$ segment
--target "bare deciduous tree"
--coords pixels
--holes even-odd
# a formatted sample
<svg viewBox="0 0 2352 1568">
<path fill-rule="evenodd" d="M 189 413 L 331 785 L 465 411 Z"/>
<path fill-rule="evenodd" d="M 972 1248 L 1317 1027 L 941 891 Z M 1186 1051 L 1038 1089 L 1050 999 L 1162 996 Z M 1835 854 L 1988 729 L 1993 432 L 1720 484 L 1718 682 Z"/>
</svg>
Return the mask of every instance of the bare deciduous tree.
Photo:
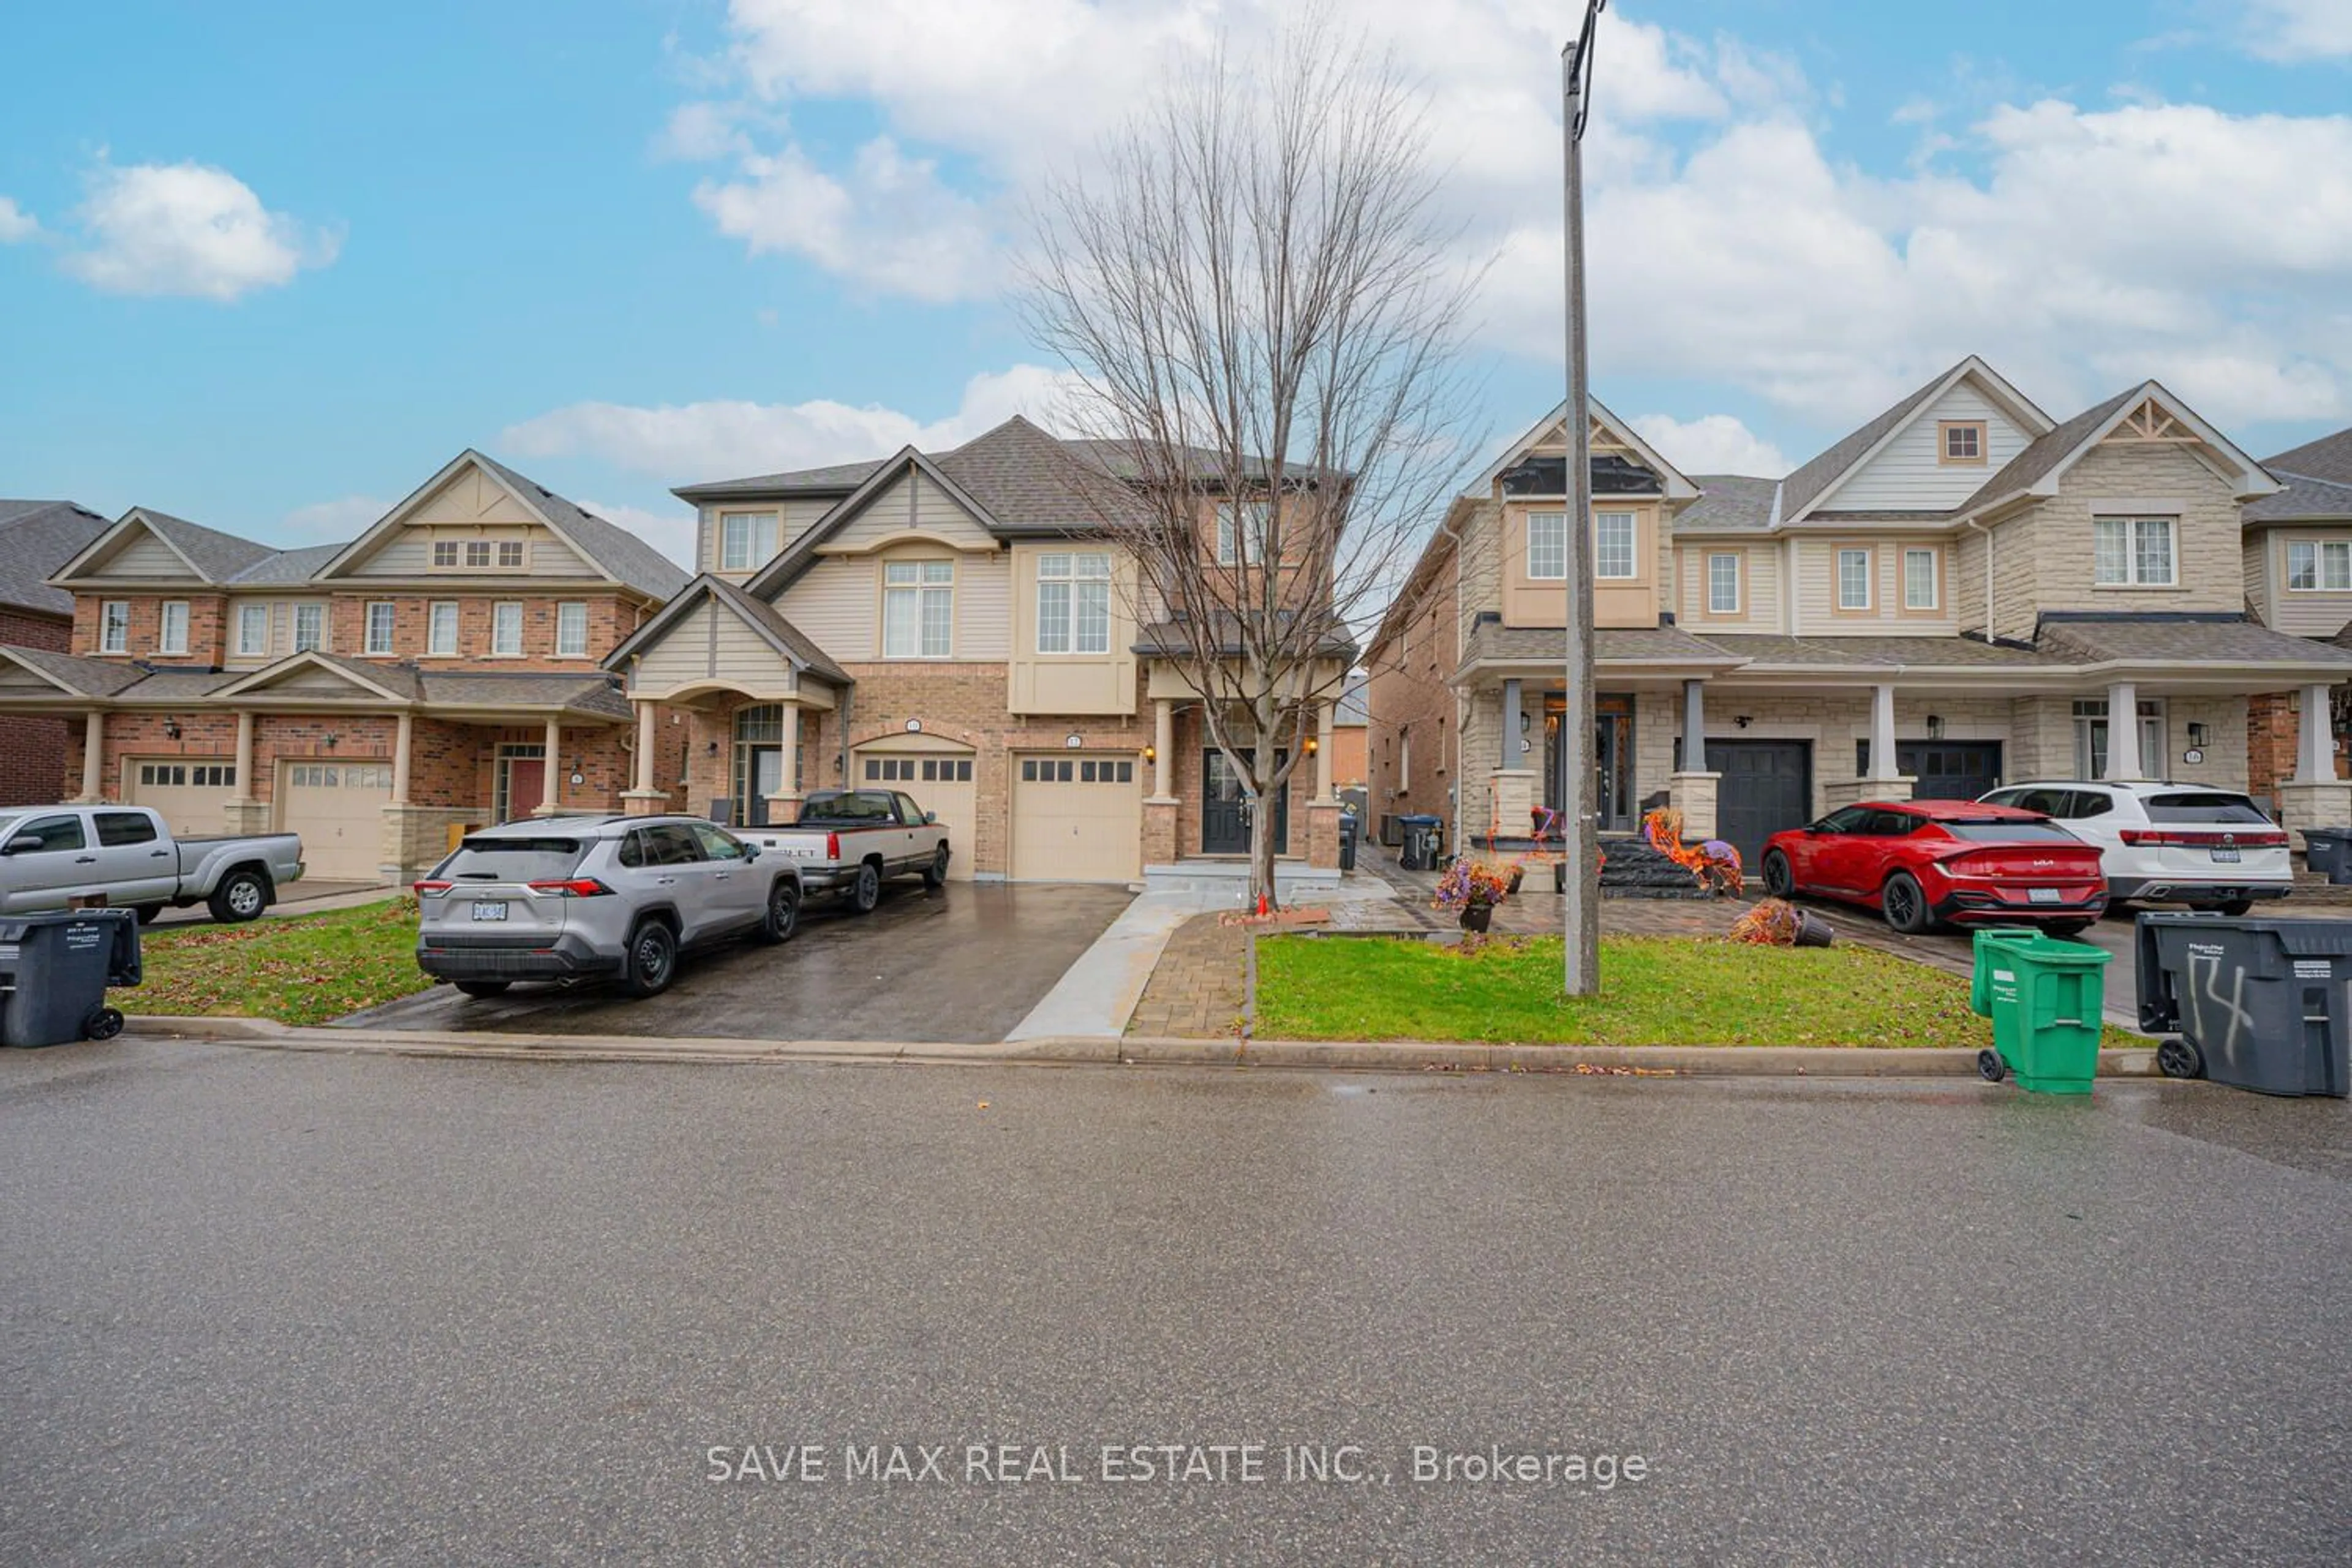
<svg viewBox="0 0 2352 1568">
<path fill-rule="evenodd" d="M 1265 809 L 1301 763 L 1320 707 L 1339 695 L 1357 637 L 1378 620 L 1465 458 L 1468 407 L 1461 347 L 1478 271 L 1460 260 L 1457 233 L 1440 217 L 1419 103 L 1395 67 L 1335 46 L 1328 16 L 1317 16 L 1247 62 L 1223 55 L 1181 78 L 1102 148 L 1089 172 L 1054 182 L 1038 206 L 1020 308 L 1037 340 L 1079 374 L 1057 421 L 1078 441 L 1070 476 L 1134 556 L 1131 600 L 1154 660 L 1180 676 L 1251 808 L 1251 900 L 1276 900 L 1274 814 Z"/>
</svg>

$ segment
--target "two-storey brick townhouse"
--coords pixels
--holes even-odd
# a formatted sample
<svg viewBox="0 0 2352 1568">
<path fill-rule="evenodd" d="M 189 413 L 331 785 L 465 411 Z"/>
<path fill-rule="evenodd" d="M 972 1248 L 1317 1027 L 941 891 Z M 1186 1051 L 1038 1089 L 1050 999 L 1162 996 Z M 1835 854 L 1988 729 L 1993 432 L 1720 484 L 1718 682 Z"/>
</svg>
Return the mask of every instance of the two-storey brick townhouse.
<svg viewBox="0 0 2352 1568">
<path fill-rule="evenodd" d="M 71 647 L 73 598 L 47 580 L 109 526 L 108 519 L 77 503 L 62 500 L 0 500 L 0 642 L 66 653 Z M 39 715 L 0 714 L 0 805 L 43 804 L 53 800 L 68 757 L 68 724 L 61 719 Z"/>
<path fill-rule="evenodd" d="M 2244 558 L 2247 598 L 2273 628 L 2294 636 L 2352 646 L 2352 427 L 2265 458 L 2263 465 L 2284 489 L 2247 506 Z M 2352 687 L 2339 684 L 2333 692 L 2328 722 L 2306 731 L 2301 720 L 2306 710 L 2301 692 L 2259 696 L 2250 705 L 2250 779 L 2254 792 L 2265 795 L 2307 773 L 2347 772 L 2342 739 L 2352 725 Z M 2307 756 L 2303 747 L 2307 733 L 2315 751 Z"/>
<path fill-rule="evenodd" d="M 1754 863 L 1766 836 L 1859 798 L 1972 796 L 2007 779 L 2168 777 L 2245 788 L 2250 700 L 2291 693 L 2305 705 L 2352 674 L 2352 651 L 2273 630 L 2284 594 L 2252 570 L 2250 511 L 2284 485 L 2163 386 L 2147 381 L 2060 422 L 1978 359 L 1969 358 L 1784 477 L 1685 476 L 1596 401 L 1590 408 L 1597 691 L 1592 713 L 1569 716 L 1563 704 L 1565 409 L 1538 423 L 1452 505 L 1376 635 L 1370 653 L 1372 812 L 1443 814 L 1455 838 L 1524 837 L 1533 805 L 1559 805 L 1563 724 L 1593 724 L 1602 831 L 1629 832 L 1651 802 L 1679 805 L 1693 834 L 1719 834 Z M 2285 820 L 2296 827 L 2352 819 L 2352 788 L 2308 758 L 2275 792 Z M 2283 580 L 2305 560 L 2280 551 Z"/>
<path fill-rule="evenodd" d="M 68 560 L 50 581 L 73 600 L 70 649 L 0 646 L 0 713 L 66 718 L 71 735 L 61 789 L 75 800 L 122 800 L 158 807 L 180 832 L 298 831 L 311 877 L 366 880 L 412 876 L 444 854 L 453 828 L 562 810 L 618 810 L 640 739 L 629 707 L 598 661 L 681 588 L 687 575 L 640 540 L 476 451 L 466 451 L 352 542 L 282 551 L 144 508 L 133 508 Z M 682 777 L 685 731 L 654 729 L 656 773 Z"/>
<path fill-rule="evenodd" d="M 1157 616 L 1138 586 L 1139 567 L 1104 516 L 1100 486 L 1074 482 L 1074 463 L 1116 477 L 1117 455 L 1098 443 L 1062 441 L 1017 416 L 952 450 L 681 487 L 675 492 L 698 508 L 699 576 L 608 658 L 651 734 L 667 709 L 686 714 L 690 777 L 682 800 L 654 773 L 637 778 L 633 810 L 680 806 L 749 825 L 791 819 L 808 789 L 837 784 L 904 788 L 950 829 L 956 878 L 1119 881 L 1225 870 L 1247 853 L 1249 826 L 1232 772 L 1206 735 L 1200 700 L 1171 655 L 1189 646 L 1182 628 Z M 1333 793 L 1330 703 L 1317 710 L 1318 763 L 1295 771 L 1276 810 L 1277 851 L 1290 883 L 1337 874 L 1339 804 Z M 1237 505 L 1202 496 L 1203 548 L 1233 547 Z"/>
</svg>

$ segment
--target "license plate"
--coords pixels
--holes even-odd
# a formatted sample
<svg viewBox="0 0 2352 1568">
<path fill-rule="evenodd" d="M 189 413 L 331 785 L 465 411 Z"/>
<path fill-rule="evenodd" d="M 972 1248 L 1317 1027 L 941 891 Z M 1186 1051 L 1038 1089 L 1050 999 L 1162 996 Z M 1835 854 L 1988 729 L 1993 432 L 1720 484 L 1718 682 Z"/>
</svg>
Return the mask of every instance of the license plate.
<svg viewBox="0 0 2352 1568">
<path fill-rule="evenodd" d="M 487 900 L 474 902 L 471 907 L 471 919 L 475 921 L 503 921 L 507 920 L 509 905 L 504 901 Z"/>
<path fill-rule="evenodd" d="M 2030 902 L 2040 904 L 2053 904 L 2062 902 L 2063 890 L 2053 888 L 2033 888 L 2027 890 Z"/>
<path fill-rule="evenodd" d="M 2210 849 L 2211 862 L 2231 864 L 2240 863 L 2242 858 L 2240 847 L 2216 847 Z"/>
</svg>

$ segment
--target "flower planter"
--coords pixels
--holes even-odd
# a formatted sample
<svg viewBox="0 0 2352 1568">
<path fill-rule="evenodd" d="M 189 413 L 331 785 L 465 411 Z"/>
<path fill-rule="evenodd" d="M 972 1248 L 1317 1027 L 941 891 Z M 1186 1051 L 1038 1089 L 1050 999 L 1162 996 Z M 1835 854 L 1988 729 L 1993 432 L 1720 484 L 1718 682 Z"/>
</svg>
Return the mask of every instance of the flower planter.
<svg viewBox="0 0 2352 1568">
<path fill-rule="evenodd" d="M 1464 906 L 1459 914 L 1459 923 L 1464 931 L 1484 933 L 1489 931 L 1494 907 L 1490 904 L 1474 903 Z"/>
<path fill-rule="evenodd" d="M 1507 891 L 1510 896 L 1519 894 L 1525 876 L 1525 867 L 1515 865 L 1508 880 Z"/>
</svg>

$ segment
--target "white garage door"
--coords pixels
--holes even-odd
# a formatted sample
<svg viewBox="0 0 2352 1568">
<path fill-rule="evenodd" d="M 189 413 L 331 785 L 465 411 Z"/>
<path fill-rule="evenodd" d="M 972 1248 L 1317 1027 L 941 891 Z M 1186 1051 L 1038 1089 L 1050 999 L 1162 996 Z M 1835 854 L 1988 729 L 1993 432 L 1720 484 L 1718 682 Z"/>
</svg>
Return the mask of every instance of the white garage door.
<svg viewBox="0 0 2352 1568">
<path fill-rule="evenodd" d="M 950 851 L 950 879 L 961 880 L 972 878 L 977 858 L 977 816 L 973 755 L 970 751 L 946 749 L 946 742 L 925 748 L 910 738 L 862 748 L 856 752 L 853 773 L 859 786 L 897 789 L 905 792 L 948 829 Z"/>
<path fill-rule="evenodd" d="M 1012 878 L 1025 880 L 1130 882 L 1140 877 L 1141 786 L 1135 757 L 1077 756 L 1066 753 L 1020 757 L 1015 763 L 1012 798 L 1013 840 Z"/>
<path fill-rule="evenodd" d="M 152 809 L 161 814 L 175 837 L 214 836 L 225 833 L 226 803 L 237 794 L 234 759 L 180 756 L 170 758 L 133 758 L 125 762 L 127 802 Z"/>
<path fill-rule="evenodd" d="M 383 845 L 383 808 L 389 802 L 393 771 L 390 763 L 317 760 L 282 763 L 278 797 L 279 830 L 299 834 L 308 878 L 328 880 L 379 881 Z"/>
</svg>

